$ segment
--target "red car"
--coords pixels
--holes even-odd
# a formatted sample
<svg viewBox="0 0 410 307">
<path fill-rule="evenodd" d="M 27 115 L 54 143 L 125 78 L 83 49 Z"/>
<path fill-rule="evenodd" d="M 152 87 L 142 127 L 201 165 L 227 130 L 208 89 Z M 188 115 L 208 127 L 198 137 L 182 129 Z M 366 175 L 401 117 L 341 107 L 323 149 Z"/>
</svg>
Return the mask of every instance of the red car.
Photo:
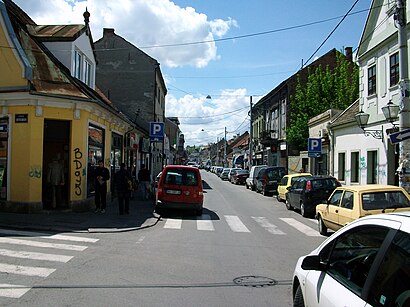
<svg viewBox="0 0 410 307">
<path fill-rule="evenodd" d="M 233 174 L 231 174 L 231 183 L 236 184 L 245 184 L 246 179 L 249 177 L 249 172 L 250 171 L 241 169 L 239 170 L 235 170 Z"/>
<path fill-rule="evenodd" d="M 171 209 L 194 210 L 197 216 L 202 215 L 204 198 L 203 193 L 202 181 L 199 169 L 194 167 L 178 165 L 167 165 L 162 172 L 158 184 L 156 192 L 156 209 Z"/>
</svg>

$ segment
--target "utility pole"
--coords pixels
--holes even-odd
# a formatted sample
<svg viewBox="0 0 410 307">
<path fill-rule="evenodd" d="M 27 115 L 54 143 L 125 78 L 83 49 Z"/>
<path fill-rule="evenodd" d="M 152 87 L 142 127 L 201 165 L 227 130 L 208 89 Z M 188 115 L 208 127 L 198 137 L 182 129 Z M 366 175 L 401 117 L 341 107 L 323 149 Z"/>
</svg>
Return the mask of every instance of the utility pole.
<svg viewBox="0 0 410 307">
<path fill-rule="evenodd" d="M 226 127 L 225 128 L 224 144 L 224 157 L 223 166 L 226 167 L 226 153 L 227 141 L 226 137 L 227 133 Z"/>
<path fill-rule="evenodd" d="M 249 138 L 250 136 L 249 145 L 249 170 L 250 170 L 253 164 L 253 139 L 252 141 L 253 135 L 253 130 L 252 113 L 252 96 L 250 96 L 250 129 Z"/>
<path fill-rule="evenodd" d="M 408 53 L 407 28 L 406 7 L 406 0 L 397 0 L 397 7 L 395 16 L 394 16 L 397 22 L 398 32 L 399 58 L 399 69 L 400 79 L 399 83 L 400 89 L 400 101 L 399 124 L 399 129 L 401 132 L 410 128 L 410 115 L 409 92 Z M 399 143 L 399 162 L 401 173 L 399 171 L 400 180 L 399 185 L 407 190 L 407 192 L 410 192 L 410 139 L 405 139 Z"/>
</svg>

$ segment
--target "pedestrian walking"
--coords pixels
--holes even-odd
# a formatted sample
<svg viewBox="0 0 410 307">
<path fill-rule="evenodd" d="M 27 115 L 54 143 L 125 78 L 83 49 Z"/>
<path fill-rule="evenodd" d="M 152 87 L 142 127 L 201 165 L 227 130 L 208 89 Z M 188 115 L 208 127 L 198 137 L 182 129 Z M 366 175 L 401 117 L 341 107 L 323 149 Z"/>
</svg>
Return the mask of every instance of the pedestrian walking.
<svg viewBox="0 0 410 307">
<path fill-rule="evenodd" d="M 138 174 L 138 179 L 141 187 L 142 197 L 143 200 L 148 199 L 150 191 L 149 192 L 151 181 L 151 176 L 149 171 L 145 166 L 143 164 Z"/>
<path fill-rule="evenodd" d="M 98 212 L 105 213 L 106 206 L 107 186 L 107 182 L 110 178 L 110 174 L 108 168 L 104 167 L 103 160 L 99 160 L 98 162 L 98 166 L 95 171 L 95 202 L 96 208 L 95 212 L 98 213 Z"/>
<path fill-rule="evenodd" d="M 129 214 L 129 208 L 130 196 L 132 188 L 132 177 L 130 173 L 125 169 L 125 163 L 121 163 L 120 168 L 120 169 L 115 175 L 115 179 L 117 195 L 118 198 L 119 212 L 120 215 L 127 214 Z"/>
</svg>

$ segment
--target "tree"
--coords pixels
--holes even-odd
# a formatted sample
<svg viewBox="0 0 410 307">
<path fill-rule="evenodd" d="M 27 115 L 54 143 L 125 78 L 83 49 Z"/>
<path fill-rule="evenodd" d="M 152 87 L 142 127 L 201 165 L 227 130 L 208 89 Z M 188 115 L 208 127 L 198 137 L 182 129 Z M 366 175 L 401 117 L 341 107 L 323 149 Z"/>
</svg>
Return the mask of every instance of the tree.
<svg viewBox="0 0 410 307">
<path fill-rule="evenodd" d="M 309 136 L 308 127 L 308 123 L 309 119 L 322 113 L 331 108 L 344 110 L 346 108 L 358 98 L 359 88 L 359 70 L 357 65 L 347 60 L 342 53 L 337 53 L 337 64 L 332 72 L 327 65 L 326 70 L 320 65 L 312 72 L 308 66 L 308 76 L 306 84 L 302 84 L 298 75 L 295 95 L 290 98 L 290 125 L 286 131 L 287 139 L 297 150 L 307 150 L 307 141 Z"/>
</svg>

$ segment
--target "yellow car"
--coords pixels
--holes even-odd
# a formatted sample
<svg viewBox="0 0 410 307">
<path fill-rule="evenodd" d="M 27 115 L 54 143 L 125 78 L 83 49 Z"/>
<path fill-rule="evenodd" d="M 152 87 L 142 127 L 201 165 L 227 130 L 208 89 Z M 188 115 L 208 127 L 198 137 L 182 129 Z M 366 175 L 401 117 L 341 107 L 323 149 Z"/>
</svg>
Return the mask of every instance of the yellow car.
<svg viewBox="0 0 410 307">
<path fill-rule="evenodd" d="M 288 190 L 287 188 L 291 186 L 296 179 L 300 177 L 313 176 L 309 173 L 295 173 L 293 174 L 289 174 L 284 176 L 278 186 L 277 191 L 277 200 L 280 201 L 285 201 Z"/>
<path fill-rule="evenodd" d="M 336 231 L 354 220 L 364 216 L 382 213 L 405 211 L 410 211 L 410 196 L 403 188 L 389 185 L 382 185 L 370 184 L 372 185 L 352 186 L 337 187 L 328 199 L 327 204 L 320 204 L 316 206 L 316 217 L 318 221 L 319 232 L 323 235 L 327 235 L 327 228 Z"/>
</svg>

